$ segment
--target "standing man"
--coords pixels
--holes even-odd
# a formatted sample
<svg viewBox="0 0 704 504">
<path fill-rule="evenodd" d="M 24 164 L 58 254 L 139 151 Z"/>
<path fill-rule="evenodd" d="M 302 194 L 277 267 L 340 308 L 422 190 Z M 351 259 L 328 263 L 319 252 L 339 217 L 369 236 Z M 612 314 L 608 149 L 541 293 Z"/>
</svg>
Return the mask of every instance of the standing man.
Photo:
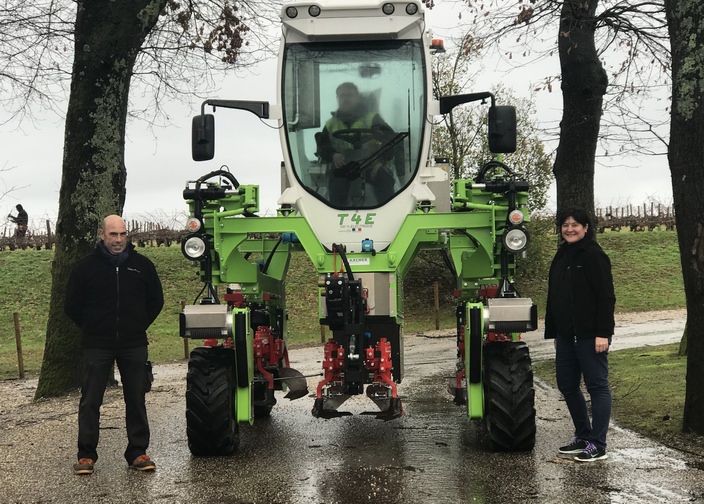
<svg viewBox="0 0 704 504">
<path fill-rule="evenodd" d="M 22 238 L 26 235 L 28 227 L 28 215 L 21 204 L 17 204 L 16 207 L 18 214 L 17 216 L 8 215 L 8 217 L 11 221 L 17 225 L 15 236 L 18 238 Z"/>
<path fill-rule="evenodd" d="M 128 240 L 125 221 L 117 215 L 110 215 L 102 221 L 99 231 L 100 240 L 93 253 L 78 263 L 69 279 L 64 312 L 82 329 L 83 364 L 82 387 L 78 418 L 78 461 L 74 466 L 74 474 L 92 474 L 97 460 L 100 413 L 106 387 L 116 361 L 123 387 L 128 443 L 124 455 L 129 467 L 142 471 L 153 471 L 156 465 L 146 453 L 149 444 L 150 434 L 145 402 L 145 393 L 149 390 L 151 374 L 147 348 L 148 343 L 146 331 L 161 311 L 163 304 L 162 286 L 154 265 L 149 259 L 139 254 Z"/>
</svg>

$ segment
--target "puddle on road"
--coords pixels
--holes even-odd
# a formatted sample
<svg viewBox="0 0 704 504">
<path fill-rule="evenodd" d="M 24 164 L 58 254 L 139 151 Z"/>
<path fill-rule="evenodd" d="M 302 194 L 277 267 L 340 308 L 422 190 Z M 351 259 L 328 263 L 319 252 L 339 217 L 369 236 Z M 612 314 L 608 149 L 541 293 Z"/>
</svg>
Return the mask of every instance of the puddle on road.
<svg viewBox="0 0 704 504">
<path fill-rule="evenodd" d="M 699 460 L 701 461 L 690 461 L 685 464 L 690 468 L 692 468 L 698 470 L 704 470 L 704 460 Z"/>
<path fill-rule="evenodd" d="M 687 464 L 682 460 L 677 459 L 667 455 L 664 449 L 649 447 L 644 448 L 626 448 L 614 450 L 610 450 L 609 454 L 610 458 L 617 459 L 627 459 L 630 463 L 635 465 L 640 469 L 662 469 L 687 470 Z"/>
<path fill-rule="evenodd" d="M 635 489 L 614 491 L 609 493 L 610 504 L 659 503 L 666 503 L 683 502 L 684 495 L 659 487 L 658 485 L 646 483 L 640 483 Z M 686 501 L 691 501 L 688 497 Z"/>
</svg>

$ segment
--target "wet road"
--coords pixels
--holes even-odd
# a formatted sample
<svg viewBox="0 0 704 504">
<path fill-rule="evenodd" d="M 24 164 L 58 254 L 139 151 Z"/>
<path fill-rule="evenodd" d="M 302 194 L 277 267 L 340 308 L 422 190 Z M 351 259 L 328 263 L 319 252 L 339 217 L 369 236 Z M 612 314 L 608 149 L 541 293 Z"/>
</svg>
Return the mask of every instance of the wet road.
<svg viewBox="0 0 704 504">
<path fill-rule="evenodd" d="M 123 410 L 119 390 L 110 390 L 103 411 L 99 459 L 94 476 L 76 477 L 71 471 L 75 451 L 77 395 L 31 404 L 32 382 L 2 383 L 2 398 L 24 394 L 25 400 L 0 404 L 1 452 L 0 503 L 292 503 L 495 503 L 611 503 L 704 502 L 704 462 L 701 458 L 668 449 L 613 425 L 609 433 L 609 460 L 590 464 L 579 464 L 556 454 L 556 447 L 571 437 L 568 413 L 556 390 L 536 382 L 537 436 L 535 449 L 529 453 L 512 454 L 488 452 L 478 425 L 466 421 L 464 409 L 454 406 L 445 386 L 454 364 L 454 338 L 440 335 L 408 337 L 405 345 L 406 375 L 401 387 L 406 416 L 387 423 L 362 415 L 320 421 L 310 416 L 311 397 L 292 402 L 280 398 L 271 418 L 241 429 L 240 451 L 232 457 L 193 458 L 188 451 L 185 430 L 185 362 L 157 366 L 155 387 L 147 398 L 153 435 L 150 453 L 159 465 L 152 475 L 128 470 L 122 455 L 125 444 Z M 682 332 L 676 321 L 653 321 L 619 326 L 617 348 L 625 348 L 632 337 L 639 345 L 664 343 L 665 332 Z M 321 348 L 293 350 L 292 365 L 307 374 L 319 371 Z M 550 355 L 550 344 L 535 334 L 527 338 L 535 358 Z M 361 397 L 348 400 L 341 408 L 358 414 L 373 407 L 370 401 Z M 652 342 L 642 336 L 650 331 Z M 311 390 L 318 378 L 310 378 Z"/>
</svg>

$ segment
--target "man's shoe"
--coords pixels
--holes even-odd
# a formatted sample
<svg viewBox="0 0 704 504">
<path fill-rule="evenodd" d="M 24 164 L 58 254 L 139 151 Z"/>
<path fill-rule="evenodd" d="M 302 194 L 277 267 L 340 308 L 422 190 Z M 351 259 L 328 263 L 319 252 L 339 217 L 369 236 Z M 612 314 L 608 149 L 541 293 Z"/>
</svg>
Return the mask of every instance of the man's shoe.
<svg viewBox="0 0 704 504">
<path fill-rule="evenodd" d="M 588 442 L 580 439 L 576 437 L 573 437 L 570 443 L 566 445 L 559 448 L 559 453 L 566 454 L 575 454 L 580 453 L 588 446 Z"/>
<path fill-rule="evenodd" d="M 155 462 L 147 455 L 139 455 L 130 465 L 131 468 L 142 471 L 151 471 L 155 470 L 156 466 Z"/>
<path fill-rule="evenodd" d="M 591 462 L 608 458 L 605 448 L 599 448 L 595 445 L 593 443 L 589 442 L 584 450 L 573 459 L 579 462 Z"/>
<path fill-rule="evenodd" d="M 73 466 L 74 474 L 81 475 L 91 475 L 94 471 L 94 467 L 95 461 L 89 458 L 82 458 Z"/>
</svg>

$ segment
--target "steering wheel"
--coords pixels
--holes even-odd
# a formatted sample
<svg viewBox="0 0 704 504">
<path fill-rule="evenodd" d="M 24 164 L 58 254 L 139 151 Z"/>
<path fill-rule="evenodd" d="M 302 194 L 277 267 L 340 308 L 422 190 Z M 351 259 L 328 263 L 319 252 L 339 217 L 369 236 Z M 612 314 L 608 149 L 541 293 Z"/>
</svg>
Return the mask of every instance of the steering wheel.
<svg viewBox="0 0 704 504">
<path fill-rule="evenodd" d="M 382 134 L 382 132 L 377 129 L 365 128 L 360 128 L 356 129 L 343 129 L 332 132 L 332 136 L 336 138 L 349 143 L 353 145 L 354 149 L 360 149 L 362 145 L 374 140 L 379 140 Z"/>
</svg>

